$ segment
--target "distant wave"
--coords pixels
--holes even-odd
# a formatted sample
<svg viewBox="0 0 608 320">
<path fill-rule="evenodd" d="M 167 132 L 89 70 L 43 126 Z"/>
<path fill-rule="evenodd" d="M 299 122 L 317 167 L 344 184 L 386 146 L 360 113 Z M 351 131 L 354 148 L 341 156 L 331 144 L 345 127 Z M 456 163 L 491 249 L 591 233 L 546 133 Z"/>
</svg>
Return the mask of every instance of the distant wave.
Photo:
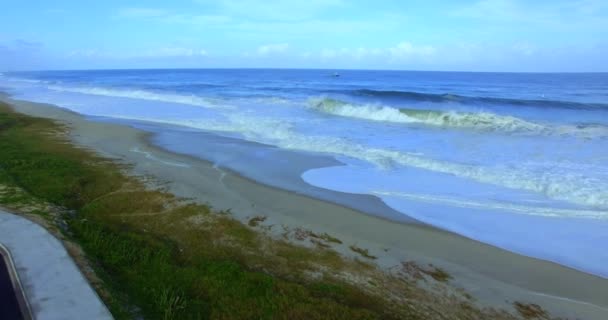
<svg viewBox="0 0 608 320">
<path fill-rule="evenodd" d="M 219 108 L 223 109 L 230 108 L 229 106 L 218 104 L 215 100 L 193 95 L 184 95 L 168 93 L 157 93 L 152 91 L 140 90 L 108 89 L 109 88 L 91 87 L 75 87 L 49 86 L 48 88 L 52 90 L 66 92 L 70 92 L 86 94 L 105 96 L 125 98 L 149 100 L 198 106 L 208 108 Z"/>
<path fill-rule="evenodd" d="M 41 80 L 30 79 L 24 78 L 16 78 L 9 76 L 11 75 L 6 75 L 2 74 L 1 76 L 2 76 L 7 79 L 5 80 L 16 82 L 28 83 L 33 84 L 40 84 L 45 82 Z"/>
<path fill-rule="evenodd" d="M 329 98 L 310 99 L 309 105 L 314 109 L 326 113 L 341 116 L 371 120 L 376 121 L 382 121 L 402 123 L 417 123 L 435 126 L 468 128 L 486 130 L 515 131 L 542 131 L 546 129 L 543 125 L 532 123 L 515 117 L 507 116 L 503 116 L 486 112 L 466 112 L 425 110 L 397 108 L 384 106 L 366 105 L 356 105 Z"/>
<path fill-rule="evenodd" d="M 381 90 L 362 89 L 358 90 L 350 91 L 344 93 L 362 96 L 366 96 L 382 98 L 389 98 L 402 99 L 410 101 L 442 103 L 453 102 L 467 104 L 513 105 L 518 106 L 545 107 L 577 109 L 589 109 L 608 108 L 608 104 L 598 103 L 585 103 L 564 101 L 533 99 L 529 100 L 523 99 L 516 99 L 492 97 L 474 97 L 452 94 L 436 94 L 415 92 L 403 91 L 389 91 Z"/>
</svg>

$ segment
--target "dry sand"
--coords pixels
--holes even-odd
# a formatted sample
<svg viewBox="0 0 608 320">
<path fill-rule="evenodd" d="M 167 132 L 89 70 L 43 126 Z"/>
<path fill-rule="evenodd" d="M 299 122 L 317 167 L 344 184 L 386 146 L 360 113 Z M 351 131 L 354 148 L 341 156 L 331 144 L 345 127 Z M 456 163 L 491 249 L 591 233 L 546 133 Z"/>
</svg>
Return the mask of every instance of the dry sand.
<svg viewBox="0 0 608 320">
<path fill-rule="evenodd" d="M 454 278 L 451 283 L 466 290 L 483 306 L 511 308 L 514 301 L 539 304 L 554 316 L 584 319 L 608 320 L 608 280 L 553 263 L 516 254 L 451 233 L 415 223 L 399 223 L 335 204 L 260 184 L 229 171 L 215 167 L 211 163 L 188 156 L 168 152 L 149 144 L 149 134 L 128 126 L 88 120 L 78 114 L 53 106 L 3 98 L 13 105 L 18 112 L 62 121 L 72 127 L 71 136 L 75 143 L 95 150 L 101 154 L 133 165 L 131 174 L 150 176 L 167 183 L 170 191 L 179 196 L 210 204 L 217 209 L 230 209 L 234 216 L 244 221 L 253 216 L 262 215 L 267 217 L 265 224 L 292 228 L 301 227 L 321 233 L 325 232 L 343 241 L 336 250 L 347 256 L 357 256 L 348 247 L 353 244 L 369 250 L 380 267 L 388 269 L 405 261 L 414 260 L 421 264 L 431 263 L 448 271 Z M 378 198 L 363 199 L 373 206 L 385 206 Z"/>
</svg>

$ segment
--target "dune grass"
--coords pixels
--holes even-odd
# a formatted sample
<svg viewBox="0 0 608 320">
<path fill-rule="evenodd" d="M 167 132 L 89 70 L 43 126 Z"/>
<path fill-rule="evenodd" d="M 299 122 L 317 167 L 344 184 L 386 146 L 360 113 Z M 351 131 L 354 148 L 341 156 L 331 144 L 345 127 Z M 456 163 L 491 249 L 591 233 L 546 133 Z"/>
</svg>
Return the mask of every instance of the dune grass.
<svg viewBox="0 0 608 320">
<path fill-rule="evenodd" d="M 513 302 L 514 306 L 521 316 L 525 319 L 538 319 L 540 320 L 545 319 L 549 319 L 548 313 L 539 306 L 540 305 L 518 302 Z"/>
<path fill-rule="evenodd" d="M 368 249 L 364 249 L 354 245 L 351 245 L 349 248 L 354 252 L 355 252 L 364 257 L 368 259 L 372 259 L 373 260 L 377 259 L 377 257 L 370 254 Z"/>
</svg>

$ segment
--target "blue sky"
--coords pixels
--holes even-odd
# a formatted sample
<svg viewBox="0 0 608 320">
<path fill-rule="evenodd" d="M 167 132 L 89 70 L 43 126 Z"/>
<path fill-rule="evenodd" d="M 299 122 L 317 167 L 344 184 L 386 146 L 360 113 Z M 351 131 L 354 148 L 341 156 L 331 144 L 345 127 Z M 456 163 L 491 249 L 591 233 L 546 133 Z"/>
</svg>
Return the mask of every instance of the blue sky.
<svg viewBox="0 0 608 320">
<path fill-rule="evenodd" d="M 608 71 L 608 0 L 545 1 L 503 0 L 406 1 L 320 0 L 281 1 L 277 0 L 215 0 L 148 1 L 4 0 L 0 14 L 0 70 L 35 69 L 154 68 L 205 67 L 350 68 L 381 69 L 492 71 Z"/>
</svg>

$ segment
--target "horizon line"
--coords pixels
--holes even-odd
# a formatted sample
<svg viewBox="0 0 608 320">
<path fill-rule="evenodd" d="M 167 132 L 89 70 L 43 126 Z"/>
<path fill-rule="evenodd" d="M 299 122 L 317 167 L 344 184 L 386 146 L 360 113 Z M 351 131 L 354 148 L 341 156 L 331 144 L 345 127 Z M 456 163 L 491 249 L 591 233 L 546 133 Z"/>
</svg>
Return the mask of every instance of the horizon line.
<svg viewBox="0 0 608 320">
<path fill-rule="evenodd" d="M 401 72 L 456 73 L 494 73 L 517 74 L 601 74 L 608 73 L 608 71 L 481 71 L 459 70 L 427 70 L 405 69 L 398 69 L 350 68 L 313 68 L 269 67 L 174 67 L 153 67 L 149 68 L 90 68 L 62 69 L 35 69 L 13 70 L 4 70 L 0 71 L 0 76 L 4 73 L 35 72 L 59 72 L 82 71 L 116 71 L 161 70 L 308 70 L 331 71 L 372 71 L 395 72 Z"/>
</svg>

